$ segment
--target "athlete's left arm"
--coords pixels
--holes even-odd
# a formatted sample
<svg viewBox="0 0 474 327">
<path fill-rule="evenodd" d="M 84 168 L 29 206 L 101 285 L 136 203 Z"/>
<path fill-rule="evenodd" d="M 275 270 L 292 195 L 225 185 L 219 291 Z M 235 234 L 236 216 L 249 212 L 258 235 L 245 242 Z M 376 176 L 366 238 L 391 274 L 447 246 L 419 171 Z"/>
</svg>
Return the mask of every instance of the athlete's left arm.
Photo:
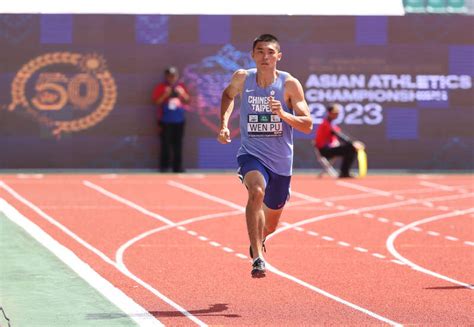
<svg viewBox="0 0 474 327">
<path fill-rule="evenodd" d="M 304 133 L 309 134 L 312 130 L 313 124 L 309 109 L 305 99 L 303 89 L 299 81 L 293 77 L 290 76 L 285 82 L 285 96 L 294 112 L 294 115 L 283 110 L 280 102 L 272 99 L 271 104 L 272 112 L 281 117 L 281 119 L 296 129 Z"/>
</svg>

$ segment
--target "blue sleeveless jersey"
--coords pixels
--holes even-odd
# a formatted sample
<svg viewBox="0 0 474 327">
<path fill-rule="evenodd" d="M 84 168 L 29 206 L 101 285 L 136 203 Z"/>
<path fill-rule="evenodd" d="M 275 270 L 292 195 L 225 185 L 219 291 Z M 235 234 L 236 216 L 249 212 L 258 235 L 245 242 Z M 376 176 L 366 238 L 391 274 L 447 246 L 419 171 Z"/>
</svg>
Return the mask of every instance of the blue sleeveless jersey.
<svg viewBox="0 0 474 327">
<path fill-rule="evenodd" d="M 256 157 L 268 168 L 275 173 L 284 176 L 289 176 L 292 174 L 293 154 L 293 128 L 288 124 L 282 121 L 278 115 L 273 115 L 269 106 L 269 102 L 268 98 L 272 96 L 281 102 L 282 106 L 285 111 L 293 114 L 293 111 L 287 107 L 284 98 L 284 85 L 289 73 L 281 71 L 277 71 L 278 76 L 272 85 L 265 88 L 259 87 L 257 83 L 257 73 L 256 69 L 248 69 L 247 74 L 242 93 L 240 115 L 241 146 L 238 151 L 237 156 L 245 154 L 249 154 Z"/>
</svg>

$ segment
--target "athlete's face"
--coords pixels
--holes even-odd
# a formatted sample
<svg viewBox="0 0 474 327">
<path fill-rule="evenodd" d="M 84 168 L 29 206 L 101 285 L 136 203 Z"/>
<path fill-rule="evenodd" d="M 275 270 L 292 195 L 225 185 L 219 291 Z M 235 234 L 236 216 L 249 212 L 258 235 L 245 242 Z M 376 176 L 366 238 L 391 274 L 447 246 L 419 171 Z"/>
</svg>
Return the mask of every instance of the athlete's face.
<svg viewBox="0 0 474 327">
<path fill-rule="evenodd" d="M 172 85 L 176 83 L 178 79 L 178 74 L 174 74 L 174 73 L 172 74 L 165 74 L 165 77 L 168 84 Z"/>
<path fill-rule="evenodd" d="M 258 42 L 252 52 L 252 57 L 256 64 L 258 68 L 262 69 L 266 69 L 270 68 L 272 69 L 276 67 L 276 63 L 280 60 L 282 55 L 280 51 L 277 43 L 271 42 Z"/>
<path fill-rule="evenodd" d="M 339 114 L 339 110 L 340 110 L 338 106 L 336 106 L 333 110 L 328 113 L 329 119 L 330 121 L 331 119 L 331 121 L 336 119 L 337 118 Z"/>
</svg>

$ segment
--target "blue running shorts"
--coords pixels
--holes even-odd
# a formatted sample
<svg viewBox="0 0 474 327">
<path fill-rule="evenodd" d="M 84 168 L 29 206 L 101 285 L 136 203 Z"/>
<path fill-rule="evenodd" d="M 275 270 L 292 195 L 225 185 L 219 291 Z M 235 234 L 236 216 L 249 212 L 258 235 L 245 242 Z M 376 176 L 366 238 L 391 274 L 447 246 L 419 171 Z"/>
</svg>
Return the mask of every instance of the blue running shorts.
<svg viewBox="0 0 474 327">
<path fill-rule="evenodd" d="M 244 177 L 248 172 L 257 170 L 262 174 L 266 182 L 264 201 L 263 201 L 266 206 L 271 209 L 276 210 L 283 208 L 290 196 L 290 186 L 291 176 L 284 176 L 276 174 L 266 167 L 255 157 L 249 154 L 239 155 L 237 159 L 239 167 L 238 172 L 239 178 L 243 181 Z"/>
</svg>

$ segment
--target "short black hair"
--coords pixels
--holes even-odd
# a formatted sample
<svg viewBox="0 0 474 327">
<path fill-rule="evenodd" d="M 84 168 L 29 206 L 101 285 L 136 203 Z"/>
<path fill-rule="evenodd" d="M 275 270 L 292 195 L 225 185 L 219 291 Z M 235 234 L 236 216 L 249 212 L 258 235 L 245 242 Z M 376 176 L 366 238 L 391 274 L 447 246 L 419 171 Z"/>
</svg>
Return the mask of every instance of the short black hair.
<svg viewBox="0 0 474 327">
<path fill-rule="evenodd" d="M 280 47 L 279 40 L 274 35 L 270 34 L 261 34 L 261 35 L 254 39 L 253 44 L 252 50 L 254 50 L 258 42 L 266 42 L 275 43 L 277 46 L 278 51 L 280 51 Z"/>
<path fill-rule="evenodd" d="M 332 112 L 334 109 L 339 108 L 342 106 L 338 103 L 330 103 L 326 108 L 327 112 Z"/>
<path fill-rule="evenodd" d="M 165 69 L 165 75 L 177 75 L 178 73 L 178 69 L 174 66 L 170 66 Z"/>
</svg>

